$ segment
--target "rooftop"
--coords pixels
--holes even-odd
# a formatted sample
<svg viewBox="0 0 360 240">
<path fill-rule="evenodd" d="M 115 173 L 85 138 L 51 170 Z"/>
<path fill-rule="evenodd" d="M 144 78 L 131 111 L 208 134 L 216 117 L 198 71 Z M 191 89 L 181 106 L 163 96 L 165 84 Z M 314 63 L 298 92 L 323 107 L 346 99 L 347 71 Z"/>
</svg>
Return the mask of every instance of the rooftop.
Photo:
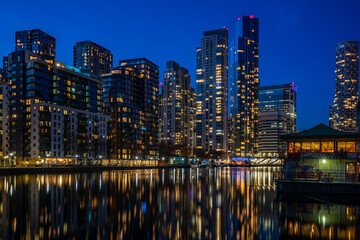
<svg viewBox="0 0 360 240">
<path fill-rule="evenodd" d="M 306 130 L 305 130 L 299 133 L 289 134 L 281 136 L 284 139 L 295 139 L 314 138 L 360 138 L 360 133 L 357 133 L 343 132 L 336 130 L 322 123 L 310 129 Z"/>
</svg>

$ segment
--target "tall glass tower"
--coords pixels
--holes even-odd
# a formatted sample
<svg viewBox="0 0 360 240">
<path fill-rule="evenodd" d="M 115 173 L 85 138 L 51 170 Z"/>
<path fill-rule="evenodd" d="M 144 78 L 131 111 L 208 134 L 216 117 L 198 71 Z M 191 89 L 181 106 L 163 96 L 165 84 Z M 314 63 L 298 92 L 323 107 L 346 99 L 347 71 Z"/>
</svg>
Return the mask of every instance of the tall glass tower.
<svg viewBox="0 0 360 240">
<path fill-rule="evenodd" d="M 329 118 L 330 126 L 338 130 L 346 132 L 355 132 L 359 130 L 358 123 L 359 81 L 359 41 L 345 41 L 337 44 L 336 47 L 336 58 L 335 81 L 335 93 L 334 104 L 330 108 L 330 116 Z"/>
<path fill-rule="evenodd" d="M 230 69 L 231 93 L 231 103 L 230 140 L 229 140 L 232 156 L 242 157 L 255 154 L 258 150 L 258 145 L 257 141 L 258 135 L 258 99 L 259 77 L 258 59 L 259 53 L 259 19 L 252 16 L 243 16 L 242 25 L 239 17 L 236 27 L 236 36 L 230 47 Z M 242 26 L 242 36 L 240 35 L 241 27 Z"/>
<path fill-rule="evenodd" d="M 197 103 L 196 122 L 196 148 L 198 155 L 202 155 L 214 159 L 226 158 L 228 148 L 227 144 L 228 114 L 228 30 L 224 28 L 218 30 L 206 31 L 201 41 L 201 47 L 197 49 L 197 63 L 196 86 L 196 99 Z"/>
</svg>

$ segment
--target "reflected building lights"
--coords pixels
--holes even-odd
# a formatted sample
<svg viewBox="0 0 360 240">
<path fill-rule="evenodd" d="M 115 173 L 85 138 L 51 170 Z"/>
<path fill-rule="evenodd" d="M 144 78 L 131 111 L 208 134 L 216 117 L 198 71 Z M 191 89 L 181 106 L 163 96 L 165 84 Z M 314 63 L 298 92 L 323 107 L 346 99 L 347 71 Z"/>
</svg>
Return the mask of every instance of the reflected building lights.
<svg viewBox="0 0 360 240">
<path fill-rule="evenodd" d="M 360 236 L 355 227 L 359 225 L 359 207 L 322 204 L 308 204 L 281 202 L 275 201 L 275 185 L 271 177 L 274 169 L 264 167 L 254 169 L 236 168 L 210 169 L 138 170 L 113 171 L 98 173 L 46 175 L 28 175 L 0 177 L 0 218 L 1 224 L 0 238 L 6 239 L 33 238 L 83 238 L 84 234 L 102 239 L 214 239 L 243 239 L 314 238 L 355 239 Z"/>
</svg>

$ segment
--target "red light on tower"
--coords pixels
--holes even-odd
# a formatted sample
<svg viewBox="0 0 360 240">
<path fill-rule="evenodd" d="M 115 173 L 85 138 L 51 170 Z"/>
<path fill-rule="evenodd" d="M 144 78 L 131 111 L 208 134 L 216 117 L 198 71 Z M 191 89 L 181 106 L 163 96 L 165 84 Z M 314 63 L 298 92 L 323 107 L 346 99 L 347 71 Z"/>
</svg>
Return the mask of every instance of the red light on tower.
<svg viewBox="0 0 360 240">
<path fill-rule="evenodd" d="M 163 84 L 161 81 L 160 83 L 161 87 Z"/>
<path fill-rule="evenodd" d="M 225 29 L 228 30 L 228 28 Z"/>
<path fill-rule="evenodd" d="M 239 22 L 240 18 L 240 17 L 238 17 L 237 19 Z"/>
<path fill-rule="evenodd" d="M 248 16 L 252 19 L 254 18 L 254 15 L 252 15 Z"/>
</svg>

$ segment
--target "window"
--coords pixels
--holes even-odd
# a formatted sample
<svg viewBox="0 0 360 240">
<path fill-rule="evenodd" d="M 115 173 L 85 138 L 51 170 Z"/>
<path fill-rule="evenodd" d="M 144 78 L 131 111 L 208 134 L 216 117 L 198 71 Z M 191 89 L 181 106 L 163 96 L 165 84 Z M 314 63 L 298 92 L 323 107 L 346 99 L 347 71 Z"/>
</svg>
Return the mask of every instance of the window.
<svg viewBox="0 0 360 240">
<path fill-rule="evenodd" d="M 355 142 L 338 142 L 337 145 L 337 151 L 340 152 L 355 152 Z"/>
<path fill-rule="evenodd" d="M 294 142 L 289 142 L 289 146 L 288 151 L 290 153 L 294 153 Z"/>
<path fill-rule="evenodd" d="M 335 148 L 334 147 L 334 142 L 323 142 L 321 143 L 322 145 L 321 152 L 334 152 Z"/>
<path fill-rule="evenodd" d="M 302 142 L 302 152 L 319 152 L 320 150 L 320 142 Z"/>
</svg>

